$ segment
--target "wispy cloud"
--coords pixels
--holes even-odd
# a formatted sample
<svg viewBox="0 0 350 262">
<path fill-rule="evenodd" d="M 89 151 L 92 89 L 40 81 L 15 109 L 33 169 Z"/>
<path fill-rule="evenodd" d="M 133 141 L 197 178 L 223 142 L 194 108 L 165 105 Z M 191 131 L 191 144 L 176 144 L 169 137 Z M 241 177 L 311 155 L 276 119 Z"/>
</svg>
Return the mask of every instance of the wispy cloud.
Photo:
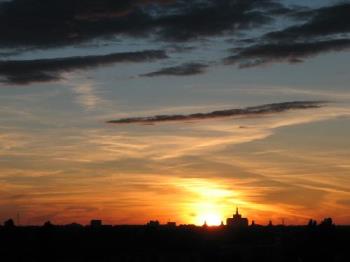
<svg viewBox="0 0 350 262">
<path fill-rule="evenodd" d="M 88 110 L 94 109 L 100 104 L 104 101 L 96 92 L 94 88 L 92 83 L 82 83 L 84 84 L 79 84 L 74 86 L 73 89 L 77 96 L 76 100 L 78 104 L 82 106 Z"/>
</svg>

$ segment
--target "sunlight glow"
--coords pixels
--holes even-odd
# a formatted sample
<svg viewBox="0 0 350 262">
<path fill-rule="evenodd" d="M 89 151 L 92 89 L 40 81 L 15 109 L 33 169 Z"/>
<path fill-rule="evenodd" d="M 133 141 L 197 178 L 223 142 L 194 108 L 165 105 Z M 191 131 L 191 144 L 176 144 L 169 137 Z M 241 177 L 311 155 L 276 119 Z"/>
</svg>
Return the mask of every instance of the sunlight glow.
<svg viewBox="0 0 350 262">
<path fill-rule="evenodd" d="M 207 213 L 203 214 L 200 214 L 198 220 L 200 225 L 201 223 L 202 225 L 206 223 L 209 226 L 216 226 L 220 225 L 222 220 L 220 216 L 218 214 L 212 213 Z"/>
<path fill-rule="evenodd" d="M 177 181 L 177 185 L 181 185 L 184 190 L 184 202 L 185 204 L 183 214 L 191 214 L 182 220 L 201 226 L 206 223 L 209 226 L 219 226 L 223 220 L 224 221 L 227 216 L 232 213 L 236 203 L 241 201 L 239 192 L 231 189 L 223 181 L 210 179 L 202 179 L 182 179 L 181 181 Z"/>
</svg>

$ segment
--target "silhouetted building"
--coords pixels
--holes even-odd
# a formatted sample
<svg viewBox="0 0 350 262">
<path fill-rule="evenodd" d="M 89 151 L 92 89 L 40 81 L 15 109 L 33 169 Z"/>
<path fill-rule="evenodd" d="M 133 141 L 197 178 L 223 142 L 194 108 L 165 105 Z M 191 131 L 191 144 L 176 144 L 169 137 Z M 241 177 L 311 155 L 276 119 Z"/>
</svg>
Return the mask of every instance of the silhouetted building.
<svg viewBox="0 0 350 262">
<path fill-rule="evenodd" d="M 102 220 L 91 220 L 90 225 L 91 227 L 96 228 L 102 227 Z"/>
<path fill-rule="evenodd" d="M 202 226 L 203 228 L 207 228 L 208 227 L 207 222 L 208 221 L 204 221 L 204 224 Z"/>
<path fill-rule="evenodd" d="M 70 224 L 65 225 L 68 227 L 73 228 L 80 228 L 84 227 L 80 224 L 74 222 Z"/>
<path fill-rule="evenodd" d="M 43 224 L 43 227 L 49 228 L 47 227 L 53 227 L 54 225 L 50 222 L 52 221 L 47 221 Z"/>
<path fill-rule="evenodd" d="M 147 225 L 147 226 L 152 227 L 159 227 L 160 224 L 158 220 L 153 220 L 155 221 L 152 220 L 148 222 Z"/>
<path fill-rule="evenodd" d="M 174 227 L 172 228 L 176 227 L 176 222 L 168 222 L 167 225 L 169 227 Z"/>
<path fill-rule="evenodd" d="M 239 211 L 237 207 L 236 209 L 236 214 L 234 214 L 232 218 L 227 218 L 226 223 L 227 226 L 232 227 L 247 227 L 248 225 L 248 219 L 241 216 L 241 214 L 239 214 Z"/>
</svg>

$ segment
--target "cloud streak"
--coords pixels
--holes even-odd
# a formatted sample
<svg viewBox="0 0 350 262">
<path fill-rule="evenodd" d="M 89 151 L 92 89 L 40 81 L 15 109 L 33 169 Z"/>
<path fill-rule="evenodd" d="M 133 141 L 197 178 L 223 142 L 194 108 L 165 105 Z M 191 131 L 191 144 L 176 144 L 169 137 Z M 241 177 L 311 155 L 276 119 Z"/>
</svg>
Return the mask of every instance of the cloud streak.
<svg viewBox="0 0 350 262">
<path fill-rule="evenodd" d="M 81 56 L 61 58 L 46 59 L 28 60 L 16 60 L 0 61 L 0 76 L 3 82 L 11 84 L 28 84 L 34 82 L 42 82 L 53 81 L 62 79 L 62 74 L 66 72 L 70 72 L 75 70 L 88 69 L 96 67 L 110 65 L 116 63 L 121 63 L 134 62 L 132 63 L 147 62 L 167 58 L 167 54 L 162 50 L 144 50 L 146 51 L 132 52 L 114 53 L 105 55 L 85 56 Z"/>
<path fill-rule="evenodd" d="M 208 66 L 209 65 L 198 63 L 187 63 L 181 65 L 172 67 L 168 67 L 149 73 L 141 75 L 142 76 L 147 77 L 168 76 L 188 76 L 201 74 L 205 72 L 205 70 Z"/>
<path fill-rule="evenodd" d="M 322 106 L 325 102 L 319 101 L 296 101 L 294 102 L 289 102 L 269 104 L 259 106 L 243 108 L 244 109 L 234 109 L 215 111 L 207 113 L 198 113 L 186 115 L 159 115 L 146 117 L 124 118 L 115 120 L 111 120 L 106 123 L 113 124 L 132 124 L 136 123 L 147 124 L 151 124 L 164 122 L 183 121 L 189 121 L 211 119 L 227 117 L 235 117 L 255 115 L 260 115 L 274 113 L 278 113 L 290 110 L 299 109 L 305 109 L 318 108 Z"/>
<path fill-rule="evenodd" d="M 224 59 L 225 64 L 239 64 L 240 68 L 244 68 L 257 66 L 269 63 L 283 62 L 294 63 L 298 63 L 303 62 L 303 59 L 319 55 L 323 53 L 330 52 L 342 51 L 350 49 L 350 39 L 338 39 L 332 40 L 311 42 L 295 43 L 277 43 L 259 44 L 244 48 L 237 53 Z"/>
</svg>

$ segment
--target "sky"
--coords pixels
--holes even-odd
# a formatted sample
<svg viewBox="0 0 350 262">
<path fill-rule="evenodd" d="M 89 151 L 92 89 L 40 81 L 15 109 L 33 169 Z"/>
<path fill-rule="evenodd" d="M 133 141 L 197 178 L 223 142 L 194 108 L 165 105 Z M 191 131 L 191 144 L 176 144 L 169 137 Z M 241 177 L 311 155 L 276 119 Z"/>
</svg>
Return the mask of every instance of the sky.
<svg viewBox="0 0 350 262">
<path fill-rule="evenodd" d="M 350 73 L 350 1 L 234 0 L 127 0 L 123 1 L 101 0 L 0 0 L 0 222 L 19 215 L 20 224 L 40 225 L 49 220 L 55 224 L 79 223 L 86 224 L 92 219 L 101 219 L 108 224 L 143 224 L 156 219 L 163 223 L 174 221 L 184 224 L 218 224 L 233 214 L 238 206 L 242 215 L 260 224 L 274 223 L 305 224 L 312 218 L 319 220 L 331 216 L 337 224 L 350 224 Z"/>
</svg>

